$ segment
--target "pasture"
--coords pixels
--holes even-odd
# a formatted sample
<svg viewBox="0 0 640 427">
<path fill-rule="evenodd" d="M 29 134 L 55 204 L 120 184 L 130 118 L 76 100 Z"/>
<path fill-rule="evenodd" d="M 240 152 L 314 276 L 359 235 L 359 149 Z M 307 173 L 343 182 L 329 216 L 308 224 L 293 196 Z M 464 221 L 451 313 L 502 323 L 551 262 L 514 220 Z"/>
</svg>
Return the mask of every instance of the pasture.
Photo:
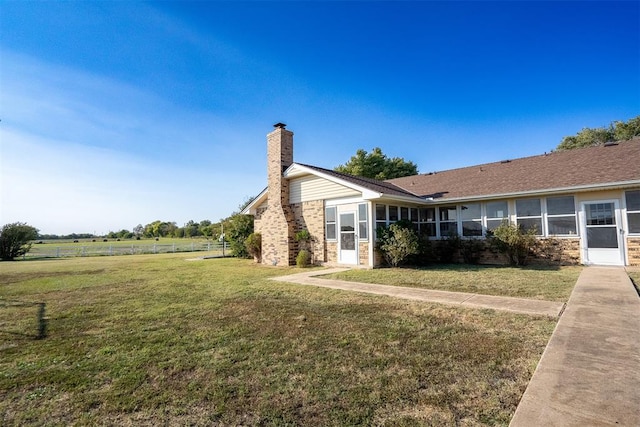
<svg viewBox="0 0 640 427">
<path fill-rule="evenodd" d="M 93 257 L 0 263 L 0 298 L 46 302 L 49 319 L 49 337 L 35 341 L 26 325 L 20 333 L 5 331 L 19 322 L 23 312 L 0 310 L 0 417 L 3 425 L 273 425 L 507 425 L 555 326 L 555 319 L 460 308 L 274 282 L 267 278 L 292 273 L 296 269 L 261 267 L 250 261 L 231 258 L 187 261 L 184 253 L 126 257 Z"/>
</svg>

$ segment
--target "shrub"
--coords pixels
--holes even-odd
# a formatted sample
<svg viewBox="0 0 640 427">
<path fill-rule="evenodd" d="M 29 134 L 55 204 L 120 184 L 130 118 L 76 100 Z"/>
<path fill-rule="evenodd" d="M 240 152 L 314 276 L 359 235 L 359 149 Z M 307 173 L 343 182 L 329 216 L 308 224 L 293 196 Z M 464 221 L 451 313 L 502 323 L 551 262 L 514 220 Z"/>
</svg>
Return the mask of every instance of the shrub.
<svg viewBox="0 0 640 427">
<path fill-rule="evenodd" d="M 245 247 L 248 253 L 253 256 L 256 262 L 261 262 L 261 233 L 252 233 L 244 240 Z"/>
<path fill-rule="evenodd" d="M 447 264 L 453 262 L 456 254 L 461 245 L 461 240 L 457 233 L 454 232 L 449 234 L 446 238 L 440 240 L 437 251 L 438 258 L 439 262 Z"/>
<path fill-rule="evenodd" d="M 298 254 L 296 258 L 296 265 L 299 267 L 306 267 L 310 265 L 311 256 L 310 255 L 309 251 L 302 249 Z"/>
<path fill-rule="evenodd" d="M 34 227 L 30 226 L 25 223 L 15 222 L 15 223 L 5 224 L 0 230 L 0 258 L 6 261 L 10 261 L 17 257 L 24 255 L 31 249 L 31 241 L 37 238 L 38 234 L 38 230 Z"/>
<path fill-rule="evenodd" d="M 460 243 L 460 252 L 463 258 L 464 263 L 469 264 L 478 264 L 479 262 L 482 251 L 485 249 L 485 245 L 483 241 L 476 239 L 470 239 L 466 240 L 462 240 Z"/>
<path fill-rule="evenodd" d="M 381 227 L 377 229 L 378 241 L 377 245 L 385 260 L 391 266 L 396 267 L 404 262 L 412 255 L 417 255 L 420 249 L 419 238 L 416 232 L 412 229 L 401 223 L 395 223 L 388 227 Z"/>
<path fill-rule="evenodd" d="M 506 255 L 510 264 L 518 266 L 526 265 L 530 255 L 535 250 L 539 243 L 535 235 L 537 230 L 533 229 L 524 231 L 519 227 L 514 224 L 504 223 L 491 232 L 489 236 L 489 242 L 491 247 Z"/>
</svg>

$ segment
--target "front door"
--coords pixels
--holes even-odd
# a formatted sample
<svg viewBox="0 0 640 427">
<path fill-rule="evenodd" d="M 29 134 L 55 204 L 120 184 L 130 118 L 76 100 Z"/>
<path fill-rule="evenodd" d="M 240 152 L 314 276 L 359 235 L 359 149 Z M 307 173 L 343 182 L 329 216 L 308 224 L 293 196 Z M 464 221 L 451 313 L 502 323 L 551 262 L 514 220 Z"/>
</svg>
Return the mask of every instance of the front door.
<svg viewBox="0 0 640 427">
<path fill-rule="evenodd" d="M 585 264 L 606 265 L 624 265 L 624 252 L 622 234 L 622 229 L 620 223 L 618 202 L 614 200 L 611 201 L 584 202 L 582 205 L 583 229 L 583 260 Z"/>
<path fill-rule="evenodd" d="M 339 228 L 340 232 L 339 243 L 339 262 L 342 264 L 347 264 L 358 265 L 356 225 L 355 216 L 355 212 L 344 212 L 339 214 Z"/>
</svg>

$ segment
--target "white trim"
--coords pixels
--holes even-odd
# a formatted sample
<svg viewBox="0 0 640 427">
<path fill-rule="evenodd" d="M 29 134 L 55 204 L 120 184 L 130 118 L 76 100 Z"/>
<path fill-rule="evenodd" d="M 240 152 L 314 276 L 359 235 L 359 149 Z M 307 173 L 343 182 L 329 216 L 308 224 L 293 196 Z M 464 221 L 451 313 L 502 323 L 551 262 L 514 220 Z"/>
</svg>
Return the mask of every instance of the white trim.
<svg viewBox="0 0 640 427">
<path fill-rule="evenodd" d="M 598 184 L 592 184 L 569 187 L 562 187 L 547 189 L 533 190 L 517 192 L 472 196 L 442 199 L 421 199 L 432 202 L 427 204 L 445 204 L 462 202 L 467 201 L 480 201 L 490 199 L 497 199 L 544 196 L 575 192 L 575 193 L 591 191 L 597 191 L 633 188 L 640 185 L 640 180 L 627 181 Z"/>
<path fill-rule="evenodd" d="M 604 203 L 612 203 L 614 206 L 614 215 L 616 222 L 616 233 L 618 244 L 618 250 L 620 263 L 602 263 L 602 265 L 627 265 L 626 240 L 621 216 L 622 216 L 621 202 L 620 199 L 591 199 L 580 202 L 579 218 L 580 226 L 580 247 L 582 263 L 586 265 L 598 265 L 590 260 L 588 254 L 588 242 L 585 205 Z"/>
<path fill-rule="evenodd" d="M 254 216 L 257 210 L 257 206 L 259 206 L 267 199 L 268 191 L 268 186 L 254 198 L 240 213 L 246 215 L 250 214 Z"/>
</svg>

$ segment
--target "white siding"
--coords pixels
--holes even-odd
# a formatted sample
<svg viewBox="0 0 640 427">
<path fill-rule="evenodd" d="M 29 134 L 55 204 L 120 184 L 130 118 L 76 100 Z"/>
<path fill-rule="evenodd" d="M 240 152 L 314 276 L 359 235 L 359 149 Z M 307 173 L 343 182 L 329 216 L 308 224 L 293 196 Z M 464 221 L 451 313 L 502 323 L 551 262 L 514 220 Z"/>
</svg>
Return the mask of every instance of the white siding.
<svg viewBox="0 0 640 427">
<path fill-rule="evenodd" d="M 361 196 L 360 192 L 332 182 L 328 180 L 310 175 L 298 178 L 295 178 L 290 181 L 290 203 L 296 203 L 333 198 Z"/>
</svg>

